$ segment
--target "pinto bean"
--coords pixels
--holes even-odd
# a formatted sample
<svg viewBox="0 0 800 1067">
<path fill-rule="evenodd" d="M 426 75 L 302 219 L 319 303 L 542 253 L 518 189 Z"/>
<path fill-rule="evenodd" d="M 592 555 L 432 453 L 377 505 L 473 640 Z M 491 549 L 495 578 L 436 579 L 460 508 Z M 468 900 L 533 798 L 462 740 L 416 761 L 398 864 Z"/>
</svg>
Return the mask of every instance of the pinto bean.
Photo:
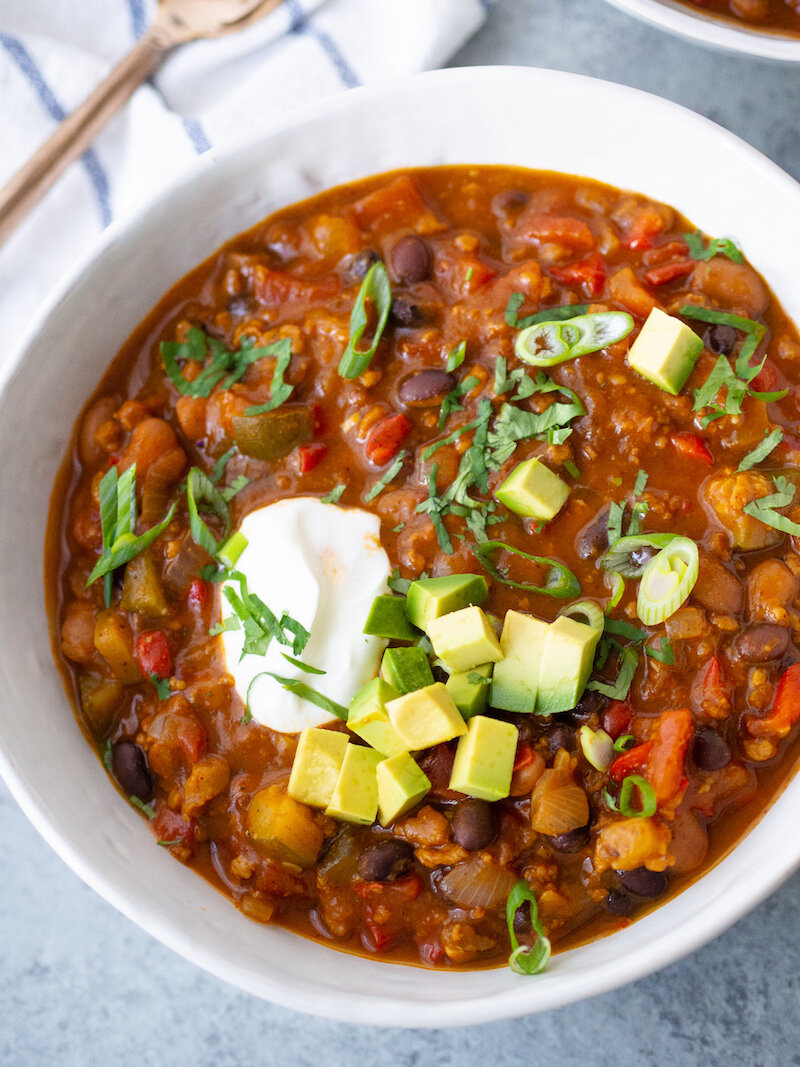
<svg viewBox="0 0 800 1067">
<path fill-rule="evenodd" d="M 105 396 L 96 401 L 88 411 L 81 424 L 78 446 L 81 461 L 88 466 L 94 466 L 104 457 L 105 451 L 96 440 L 96 434 L 100 427 L 112 417 L 118 406 L 117 402 L 113 397 Z"/>
<path fill-rule="evenodd" d="M 767 621 L 783 626 L 791 626 L 791 618 L 788 609 L 797 594 L 798 580 L 786 564 L 777 559 L 766 559 L 758 563 L 747 577 L 748 613 L 751 621 Z"/>
<path fill-rule="evenodd" d="M 724 614 L 735 614 L 742 610 L 744 595 L 743 587 L 737 575 L 716 557 L 702 552 L 699 561 L 699 572 L 697 581 L 692 591 L 692 598 L 704 607 L 711 611 Z"/>
<path fill-rule="evenodd" d="M 784 654 L 789 642 L 789 635 L 787 629 L 779 625 L 765 623 L 751 627 L 739 634 L 734 644 L 735 650 L 741 658 L 749 662 L 763 662 L 778 658 Z"/>
<path fill-rule="evenodd" d="M 66 612 L 61 631 L 61 645 L 64 655 L 76 662 L 85 664 L 90 662 L 95 655 L 94 633 L 95 629 L 94 610 L 90 601 L 76 601 L 71 602 Z"/>
<path fill-rule="evenodd" d="M 740 264 L 722 256 L 716 256 L 707 262 L 698 262 L 693 277 L 693 285 L 723 307 L 744 309 L 750 316 L 762 314 L 770 302 L 768 291 L 754 270 L 746 264 Z"/>
<path fill-rule="evenodd" d="M 413 373 L 401 381 L 398 388 L 398 397 L 405 404 L 411 406 L 426 406 L 435 404 L 455 387 L 455 378 L 449 373 L 437 368 L 428 368 Z"/>
</svg>

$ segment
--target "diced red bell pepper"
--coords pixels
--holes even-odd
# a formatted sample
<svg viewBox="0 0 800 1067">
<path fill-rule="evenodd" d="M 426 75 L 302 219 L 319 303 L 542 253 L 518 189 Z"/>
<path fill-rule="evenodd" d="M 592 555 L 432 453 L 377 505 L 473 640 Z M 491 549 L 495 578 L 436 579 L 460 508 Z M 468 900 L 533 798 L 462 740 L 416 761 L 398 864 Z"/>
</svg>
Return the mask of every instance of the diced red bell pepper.
<svg viewBox="0 0 800 1067">
<path fill-rule="evenodd" d="M 685 779 L 684 764 L 687 751 L 694 734 L 694 728 L 691 713 L 687 708 L 664 711 L 660 717 L 647 762 L 646 777 L 654 791 L 658 807 L 661 807 L 677 795 Z"/>
<path fill-rule="evenodd" d="M 148 676 L 154 674 L 161 678 L 167 678 L 171 674 L 172 666 L 171 655 L 165 633 L 159 629 L 138 634 L 135 645 L 135 656 L 144 674 Z"/>
<path fill-rule="evenodd" d="M 757 392 L 767 392 L 775 390 L 778 384 L 778 373 L 776 367 L 768 360 L 750 384 L 750 387 Z"/>
<path fill-rule="evenodd" d="M 523 741 L 518 744 L 512 771 L 516 771 L 528 766 L 533 762 L 534 756 L 534 750 L 529 742 Z"/>
<path fill-rule="evenodd" d="M 775 690 L 771 707 L 767 715 L 763 718 L 747 716 L 746 723 L 749 733 L 754 736 L 771 736 L 779 739 L 785 737 L 800 720 L 800 662 L 787 668 L 781 677 Z"/>
<path fill-rule="evenodd" d="M 627 229 L 625 235 L 625 243 L 631 250 L 645 250 L 653 247 L 656 238 L 664 229 L 664 219 L 655 209 L 642 208 L 636 215 L 632 223 Z"/>
<path fill-rule="evenodd" d="M 668 263 L 678 259 L 685 259 L 688 254 L 688 245 L 682 240 L 678 240 L 665 243 L 667 244 L 654 247 L 645 252 L 642 257 L 644 264 L 648 267 L 653 267 Z"/>
<path fill-rule="evenodd" d="M 698 674 L 696 684 L 699 689 L 699 701 L 704 714 L 716 719 L 724 718 L 730 713 L 732 689 L 732 685 L 726 676 L 720 658 L 715 655 L 703 667 Z M 693 699 L 697 700 L 697 689 L 693 685 Z"/>
<path fill-rule="evenodd" d="M 417 899 L 421 891 L 422 885 L 420 878 L 415 872 L 390 882 L 358 881 L 353 882 L 353 889 L 356 894 L 367 900 L 379 901 L 388 907 L 399 906 Z"/>
<path fill-rule="evenodd" d="M 613 700 L 605 709 L 602 714 L 602 727 L 614 741 L 627 732 L 630 726 L 632 710 L 627 701 Z"/>
<path fill-rule="evenodd" d="M 328 451 L 327 445 L 320 443 L 313 443 L 298 447 L 299 467 L 300 473 L 305 474 L 314 469 L 325 457 Z"/>
<path fill-rule="evenodd" d="M 683 260 L 651 268 L 644 273 L 644 279 L 651 286 L 658 287 L 688 276 L 695 270 L 695 260 Z"/>
<path fill-rule="evenodd" d="M 188 589 L 187 598 L 188 603 L 191 608 L 198 611 L 203 611 L 209 602 L 210 596 L 210 584 L 199 577 L 192 580 Z"/>
<path fill-rule="evenodd" d="M 561 216 L 544 213 L 528 214 L 524 211 L 518 220 L 513 237 L 533 240 L 543 243 L 555 243 L 578 252 L 587 252 L 595 248 L 595 239 L 588 225 L 581 220 L 570 216 Z"/>
<path fill-rule="evenodd" d="M 649 756 L 654 742 L 648 741 L 639 744 L 618 756 L 611 765 L 608 771 L 608 775 L 614 782 L 621 783 L 628 775 L 642 773 L 646 768 Z"/>
<path fill-rule="evenodd" d="M 274 270 L 260 264 L 254 269 L 253 280 L 253 293 L 257 301 L 273 306 L 294 302 L 320 303 L 330 299 L 338 293 L 340 286 L 339 278 L 331 277 L 320 282 L 312 282 L 301 279 L 282 271 Z"/>
<path fill-rule="evenodd" d="M 391 923 L 378 922 L 370 915 L 365 915 L 366 941 L 368 948 L 377 953 L 387 952 L 402 940 L 403 930 Z"/>
<path fill-rule="evenodd" d="M 580 261 L 560 267 L 555 266 L 550 268 L 549 272 L 552 277 L 566 285 L 582 285 L 587 295 L 591 297 L 598 297 L 602 294 L 607 276 L 606 266 L 601 256 L 596 252 Z"/>
<path fill-rule="evenodd" d="M 311 402 L 310 407 L 312 422 L 312 433 L 315 438 L 323 436 L 326 432 L 327 426 L 322 405 L 317 402 Z"/>
<path fill-rule="evenodd" d="M 404 441 L 411 431 L 413 423 L 403 414 L 396 414 L 382 420 L 370 430 L 366 442 L 366 453 L 368 460 L 377 466 L 384 466 L 396 455 Z"/>
<path fill-rule="evenodd" d="M 160 809 L 152 823 L 152 827 L 159 841 L 178 844 L 193 850 L 195 841 L 195 831 L 197 823 L 196 819 L 184 819 L 180 813 L 165 807 Z"/>
<path fill-rule="evenodd" d="M 681 431 L 671 435 L 670 440 L 672 444 L 680 454 L 690 459 L 699 461 L 711 466 L 714 462 L 714 458 L 704 439 L 697 434 L 687 431 Z"/>
</svg>

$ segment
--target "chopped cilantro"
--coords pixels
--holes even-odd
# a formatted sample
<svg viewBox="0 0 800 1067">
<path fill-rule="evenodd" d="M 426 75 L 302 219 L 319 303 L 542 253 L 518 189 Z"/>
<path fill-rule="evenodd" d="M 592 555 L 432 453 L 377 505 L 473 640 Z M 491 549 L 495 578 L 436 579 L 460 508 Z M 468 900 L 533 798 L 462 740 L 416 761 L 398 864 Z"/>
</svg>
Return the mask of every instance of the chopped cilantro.
<svg viewBox="0 0 800 1067">
<path fill-rule="evenodd" d="M 338 503 L 346 489 L 346 484 L 342 483 L 338 483 L 329 493 L 323 495 L 320 499 L 322 503 L 329 503 L 333 504 Z"/>
<path fill-rule="evenodd" d="M 466 353 L 466 342 L 462 340 L 459 344 L 452 349 L 448 355 L 446 363 L 446 372 L 452 372 L 462 365 L 465 359 Z"/>
<path fill-rule="evenodd" d="M 766 458 L 780 444 L 783 439 L 783 430 L 777 427 L 770 432 L 766 432 L 762 441 L 750 452 L 742 459 L 738 467 L 738 471 L 745 471 L 751 468 Z"/>
<path fill-rule="evenodd" d="M 171 691 L 168 679 L 159 677 L 155 672 L 150 672 L 149 677 L 151 681 L 156 688 L 159 700 L 165 700 L 169 698 L 171 694 Z"/>
<path fill-rule="evenodd" d="M 287 348 L 291 359 L 291 344 L 287 339 L 262 347 L 256 347 L 253 338 L 244 338 L 238 351 L 231 350 L 222 342 L 206 334 L 204 330 L 195 327 L 188 331 L 186 342 L 162 342 L 160 348 L 165 371 L 172 382 L 183 396 L 208 397 L 216 385 L 228 374 L 222 388 L 226 389 L 242 378 L 251 364 L 266 356 L 279 355 Z M 187 380 L 179 365 L 189 361 L 205 363 L 206 359 L 210 359 L 202 371 L 191 381 Z"/>
<path fill-rule="evenodd" d="M 371 501 L 385 489 L 388 484 L 400 473 L 404 462 L 409 453 L 403 449 L 395 458 L 390 467 L 379 480 L 375 482 L 365 495 L 364 500 L 367 504 Z"/>
<path fill-rule="evenodd" d="M 797 488 L 786 477 L 778 476 L 773 478 L 773 482 L 776 492 L 746 504 L 743 509 L 745 513 L 757 519 L 767 526 L 784 533 L 788 533 L 794 536 L 800 536 L 800 524 L 779 513 L 776 509 L 787 507 L 794 499 Z"/>
<path fill-rule="evenodd" d="M 737 263 L 743 263 L 743 255 L 741 250 L 730 238 L 715 238 L 710 240 L 708 246 L 705 246 L 701 230 L 697 230 L 693 233 L 685 233 L 684 238 L 688 246 L 690 255 L 694 260 L 707 261 L 717 255 L 723 255 Z"/>
<path fill-rule="evenodd" d="M 449 393 L 443 398 L 438 423 L 439 431 L 443 428 L 449 416 L 455 412 L 463 410 L 463 406 L 460 402 L 461 398 L 479 384 L 479 379 L 474 375 L 470 375 L 464 379 Z"/>
<path fill-rule="evenodd" d="M 148 819 L 153 820 L 155 817 L 155 812 L 152 806 L 143 802 L 138 796 L 130 795 L 128 799 L 131 804 L 147 816 Z"/>
<path fill-rule="evenodd" d="M 576 465 L 573 461 L 568 459 L 564 461 L 563 466 L 566 471 L 573 479 L 578 480 L 580 477 L 580 472 Z"/>
<path fill-rule="evenodd" d="M 210 511 L 223 523 L 224 529 L 223 543 L 230 531 L 230 515 L 225 499 L 208 476 L 197 466 L 190 470 L 187 480 L 187 501 L 190 520 L 190 532 L 195 543 L 206 550 L 212 556 L 216 555 L 220 546 L 200 516 L 201 505 L 207 505 L 203 510 Z"/>
<path fill-rule="evenodd" d="M 270 389 L 270 399 L 263 404 L 246 408 L 244 412 L 244 416 L 252 416 L 271 411 L 283 404 L 293 392 L 294 387 L 284 381 L 284 375 L 290 364 L 292 355 L 291 342 L 287 337 L 268 347 L 272 350 L 269 354 L 273 354 L 277 356 Z"/>
</svg>

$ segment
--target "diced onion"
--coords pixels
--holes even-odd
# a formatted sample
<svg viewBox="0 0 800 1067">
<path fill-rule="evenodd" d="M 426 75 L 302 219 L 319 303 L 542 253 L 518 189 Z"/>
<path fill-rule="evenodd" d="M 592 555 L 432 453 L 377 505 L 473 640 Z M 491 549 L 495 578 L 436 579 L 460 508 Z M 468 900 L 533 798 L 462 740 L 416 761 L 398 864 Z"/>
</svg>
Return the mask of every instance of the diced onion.
<svg viewBox="0 0 800 1067">
<path fill-rule="evenodd" d="M 555 836 L 586 826 L 590 814 L 587 796 L 583 789 L 573 782 L 568 782 L 549 789 L 551 781 L 546 779 L 546 771 L 534 790 L 531 802 L 531 826 L 539 833 Z"/>
<path fill-rule="evenodd" d="M 579 730 L 579 739 L 583 753 L 589 763 L 597 770 L 603 772 L 607 771 L 614 759 L 614 746 L 612 738 L 602 729 L 595 731 L 585 725 Z"/>
<path fill-rule="evenodd" d="M 637 612 L 640 619 L 647 627 L 659 624 L 672 615 L 687 599 L 698 578 L 699 568 L 699 556 L 696 543 L 688 538 L 678 536 L 649 561 L 642 574 L 637 597 Z"/>
<path fill-rule="evenodd" d="M 456 906 L 470 909 L 492 907 L 507 897 L 517 878 L 511 870 L 494 862 L 485 863 L 479 853 L 462 862 L 457 864 L 440 880 L 439 887 Z"/>
</svg>

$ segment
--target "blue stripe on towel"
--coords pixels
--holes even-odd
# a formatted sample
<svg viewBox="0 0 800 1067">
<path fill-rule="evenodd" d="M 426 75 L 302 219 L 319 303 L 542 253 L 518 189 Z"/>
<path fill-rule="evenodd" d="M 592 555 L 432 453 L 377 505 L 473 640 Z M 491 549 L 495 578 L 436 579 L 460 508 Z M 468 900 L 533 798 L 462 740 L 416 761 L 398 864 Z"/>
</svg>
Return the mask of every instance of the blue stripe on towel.
<svg viewBox="0 0 800 1067">
<path fill-rule="evenodd" d="M 212 145 L 201 124 L 198 120 L 186 117 L 181 117 L 182 124 L 194 147 L 197 153 L 201 154 L 211 148 Z"/>
<path fill-rule="evenodd" d="M 137 39 L 143 37 L 148 25 L 145 8 L 144 0 L 127 0 L 130 15 L 132 31 L 134 35 Z"/>
<path fill-rule="evenodd" d="M 60 122 L 66 117 L 66 113 L 43 76 L 33 58 L 20 41 L 12 36 L 0 32 L 0 43 L 35 91 L 42 105 L 53 120 Z M 81 161 L 88 174 L 94 189 L 99 208 L 102 225 L 106 226 L 113 220 L 110 202 L 110 186 L 108 178 L 95 151 L 90 148 L 83 153 Z"/>
<path fill-rule="evenodd" d="M 307 35 L 315 39 L 336 70 L 343 84 L 348 88 L 355 88 L 362 84 L 356 73 L 347 61 L 338 46 L 332 38 L 308 19 L 301 6 L 299 0 L 285 0 L 291 19 L 290 31 L 294 33 Z"/>
</svg>

